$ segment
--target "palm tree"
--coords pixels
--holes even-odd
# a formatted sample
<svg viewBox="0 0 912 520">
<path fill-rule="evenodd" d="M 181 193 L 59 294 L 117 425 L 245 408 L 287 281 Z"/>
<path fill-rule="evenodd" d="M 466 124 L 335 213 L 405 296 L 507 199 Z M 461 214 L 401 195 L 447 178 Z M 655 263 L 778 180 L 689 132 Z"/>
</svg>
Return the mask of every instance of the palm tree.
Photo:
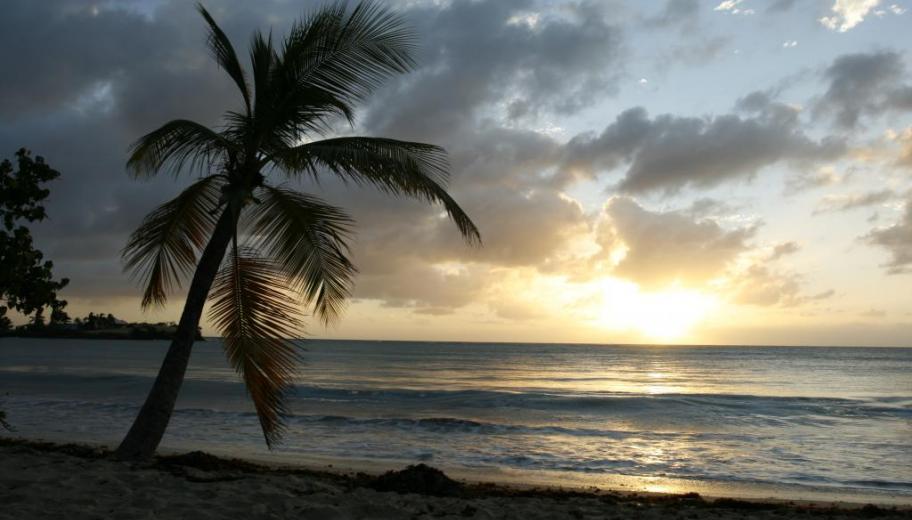
<svg viewBox="0 0 912 520">
<path fill-rule="evenodd" d="M 448 173 L 445 151 L 437 146 L 382 138 L 344 137 L 310 140 L 307 136 L 327 134 L 334 119 L 342 118 L 353 125 L 354 107 L 391 76 L 412 70 L 414 36 L 397 14 L 367 0 L 350 9 L 344 2 L 326 6 L 296 22 L 278 49 L 270 37 L 255 31 L 250 48 L 250 76 L 244 69 L 230 41 L 202 5 L 197 7 L 208 25 L 208 44 L 213 57 L 239 89 L 241 109 L 226 111 L 221 128 L 213 129 L 189 120 L 173 120 L 133 143 L 127 168 L 135 177 L 148 177 L 163 171 L 198 171 L 201 177 L 175 198 L 150 213 L 131 236 L 124 250 L 125 267 L 145 285 L 142 307 L 161 305 L 188 274 L 193 273 L 177 331 L 146 401 L 116 453 L 122 459 L 151 457 L 167 427 L 184 375 L 205 302 L 211 296 L 210 320 L 222 335 L 228 361 L 242 377 L 254 404 L 268 447 L 280 439 L 287 409 L 283 400 L 292 383 L 298 353 L 289 338 L 301 337 L 300 307 L 309 305 L 325 325 L 337 318 L 350 291 L 356 270 L 349 258 L 348 242 L 353 222 L 345 212 L 312 196 L 271 182 L 273 177 L 292 180 L 334 175 L 347 182 L 374 186 L 385 192 L 441 204 L 469 243 L 480 243 L 480 234 L 471 220 L 445 190 Z"/>
</svg>

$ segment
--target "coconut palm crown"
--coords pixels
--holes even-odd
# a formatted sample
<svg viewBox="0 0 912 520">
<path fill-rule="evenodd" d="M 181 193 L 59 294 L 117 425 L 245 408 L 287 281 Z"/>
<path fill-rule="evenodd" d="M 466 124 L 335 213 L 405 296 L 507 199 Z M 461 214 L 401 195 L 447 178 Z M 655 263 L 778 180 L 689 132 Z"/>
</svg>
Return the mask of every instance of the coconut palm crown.
<svg viewBox="0 0 912 520">
<path fill-rule="evenodd" d="M 174 406 L 204 303 L 210 301 L 209 319 L 223 337 L 227 358 L 244 380 L 269 447 L 280 439 L 287 410 L 283 398 L 291 384 L 298 357 L 290 338 L 300 337 L 303 323 L 298 311 L 309 306 L 324 324 L 336 320 L 351 290 L 356 269 L 349 258 L 348 242 L 354 221 L 342 210 L 277 182 L 331 175 L 351 183 L 372 185 L 387 193 L 440 203 L 468 242 L 480 244 L 480 235 L 472 221 L 445 190 L 448 174 L 445 150 L 434 145 L 371 137 L 341 137 L 311 140 L 330 133 L 333 123 L 341 120 L 353 125 L 354 108 L 387 79 L 412 69 L 415 37 L 398 15 L 368 0 L 352 7 L 340 2 L 319 9 L 296 22 L 277 48 L 268 34 L 253 33 L 247 72 L 229 39 L 202 5 L 197 6 L 208 26 L 208 45 L 215 60 L 235 84 L 240 95 L 239 109 L 226 111 L 220 128 L 211 128 L 189 120 L 173 120 L 134 142 L 127 165 L 132 175 L 142 178 L 166 172 L 196 171 L 202 176 L 175 198 L 151 212 L 131 236 L 124 252 L 125 267 L 144 284 L 143 307 L 165 304 L 168 294 L 193 274 L 179 328 L 150 395 L 118 453 L 127 457 L 141 457 L 154 453 Z"/>
</svg>

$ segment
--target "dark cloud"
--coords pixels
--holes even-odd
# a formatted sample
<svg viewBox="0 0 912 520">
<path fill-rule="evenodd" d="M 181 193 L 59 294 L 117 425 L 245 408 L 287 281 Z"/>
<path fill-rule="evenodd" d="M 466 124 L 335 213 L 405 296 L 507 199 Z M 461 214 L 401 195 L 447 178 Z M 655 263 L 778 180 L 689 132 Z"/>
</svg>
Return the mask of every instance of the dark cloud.
<svg viewBox="0 0 912 520">
<path fill-rule="evenodd" d="M 175 181 L 167 175 L 149 182 L 135 182 L 125 175 L 124 164 L 130 142 L 172 118 L 183 117 L 214 125 L 223 111 L 237 106 L 238 97 L 206 53 L 204 25 L 191 4 L 180 2 L 163 3 L 153 12 L 142 11 L 142 2 L 103 3 L 84 1 L 48 1 L 37 2 L 19 1 L 5 2 L 0 20 L 0 58 L 6 71 L 0 86 L 0 155 L 8 157 L 18 148 L 24 146 L 45 157 L 63 175 L 52 184 L 48 204 L 49 220 L 35 227 L 36 240 L 55 264 L 55 274 L 71 278 L 65 297 L 136 295 L 134 285 L 121 272 L 119 254 L 128 234 L 148 211 L 172 196 L 189 180 Z M 216 11 L 231 16 L 246 10 L 241 2 L 223 2 Z M 245 42 L 250 30 L 264 21 L 263 14 L 243 17 Z"/>
<path fill-rule="evenodd" d="M 528 265 L 543 261 L 562 245 L 568 233 L 586 224 L 582 211 L 537 177 L 557 156 L 558 143 L 535 133 L 487 122 L 480 116 L 510 105 L 514 119 L 553 113 L 572 113 L 596 97 L 612 92 L 621 63 L 620 30 L 611 24 L 604 2 L 573 2 L 547 9 L 530 0 L 487 1 L 417 6 L 403 2 L 404 14 L 421 36 L 420 69 L 381 91 L 364 112 L 358 132 L 434 142 L 450 149 L 454 173 L 453 192 L 484 230 L 487 247 L 478 251 L 466 248 L 448 222 L 426 205 L 384 197 L 364 190 L 351 191 L 331 181 L 309 188 L 354 211 L 362 225 L 356 249 L 362 273 L 357 296 L 383 299 L 392 304 L 439 310 L 461 305 L 479 284 L 434 268 L 434 262 L 463 261 L 486 265 Z M 167 176 L 143 184 L 126 178 L 123 167 L 129 142 L 174 117 L 190 118 L 213 126 L 225 110 L 237 107 L 239 99 L 231 83 L 206 54 L 204 25 L 191 3 L 179 1 L 106 3 L 52 0 L 7 2 L 0 20 L 0 56 L 8 73 L 0 84 L 0 148 L 7 157 L 22 145 L 41 153 L 64 174 L 54 185 L 49 203 L 50 220 L 36 229 L 37 241 L 56 262 L 58 274 L 72 278 L 69 295 L 127 295 L 136 290 L 120 271 L 119 254 L 127 235 L 147 212 L 173 195 L 190 179 L 175 181 Z M 279 36 L 307 6 L 281 1 L 258 3 L 228 0 L 208 6 L 244 56 L 251 31 L 268 26 Z"/>
<path fill-rule="evenodd" d="M 604 209 L 604 219 L 598 231 L 598 241 L 606 255 L 620 246 L 627 251 L 616 267 L 613 274 L 633 281 L 647 288 L 659 288 L 678 283 L 686 285 L 702 284 L 722 275 L 737 256 L 749 249 L 748 240 L 754 235 L 755 229 L 751 227 L 727 230 L 711 219 L 697 219 L 683 212 L 652 212 L 642 207 L 629 198 L 617 197 L 607 203 Z"/>
<path fill-rule="evenodd" d="M 903 86 L 895 89 L 888 94 L 886 100 L 886 106 L 897 110 L 906 111 L 912 111 L 912 86 Z"/>
<path fill-rule="evenodd" d="M 884 265 L 888 274 L 900 274 L 912 272 L 912 198 L 906 201 L 903 214 L 897 223 L 888 227 L 873 230 L 862 239 L 868 243 L 886 249 L 891 255 L 890 261 Z"/>
<path fill-rule="evenodd" d="M 597 2 L 563 4 L 553 9 L 543 8 L 530 0 L 487 0 L 474 2 L 454 2 L 442 8 L 435 6 L 411 10 L 407 15 L 424 37 L 420 62 L 426 65 L 411 77 L 380 95 L 366 115 L 365 126 L 369 130 L 400 137 L 431 139 L 452 149 L 461 133 L 477 124 L 479 109 L 507 107 L 514 117 L 531 116 L 543 111 L 572 113 L 581 109 L 595 98 L 614 92 L 621 61 L 621 31 L 608 20 L 607 3 Z"/>
<path fill-rule="evenodd" d="M 656 43 L 659 50 L 652 65 L 654 75 L 665 76 L 672 67 L 692 67 L 706 65 L 722 54 L 732 40 L 731 36 L 713 34 L 707 24 L 702 23 L 699 0 L 668 0 L 659 12 L 641 18 L 642 27 L 649 30 L 649 38 Z"/>
<path fill-rule="evenodd" d="M 653 191 L 674 192 L 688 186 L 703 188 L 714 186 L 728 179 L 751 177 L 764 167 L 783 161 L 808 164 L 837 158 L 844 153 L 845 145 L 839 140 L 814 141 L 802 132 L 795 117 L 788 117 L 776 106 L 777 110 L 766 111 L 756 116 L 745 118 L 730 114 L 707 118 L 693 118 L 662 115 L 650 120 L 644 108 L 636 108 L 625 111 L 599 135 L 588 134 L 575 137 L 568 145 L 565 163 L 565 174 L 589 176 L 600 170 L 609 170 L 626 163 L 630 163 L 617 188 L 627 193 L 641 193 Z"/>
<path fill-rule="evenodd" d="M 65 105 L 89 105 L 93 97 L 108 82 L 114 81 L 135 66 L 138 50 L 146 48 L 151 62 L 162 58 L 160 47 L 154 43 L 162 36 L 149 21 L 137 13 L 119 9 L 96 10 L 91 2 L 31 2 L 27 0 L 14 0 L 4 3 L 0 26 L 0 54 L 5 69 L 4 80 L 0 85 L 0 114 L 8 121 L 36 113 L 48 114 Z"/>
<path fill-rule="evenodd" d="M 827 92 L 814 104 L 814 114 L 832 116 L 840 127 L 851 129 L 858 126 L 863 116 L 874 116 L 891 111 L 912 110 L 912 87 L 903 83 L 905 76 L 905 66 L 901 55 L 892 51 L 881 51 L 869 53 L 850 54 L 837 57 L 823 74 L 828 82 Z"/>
</svg>

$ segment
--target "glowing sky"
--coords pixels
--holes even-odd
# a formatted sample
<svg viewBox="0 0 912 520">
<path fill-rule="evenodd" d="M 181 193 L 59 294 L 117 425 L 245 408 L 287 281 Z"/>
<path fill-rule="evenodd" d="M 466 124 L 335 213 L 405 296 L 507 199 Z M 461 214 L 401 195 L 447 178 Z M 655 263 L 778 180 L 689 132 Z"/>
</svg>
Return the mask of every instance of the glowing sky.
<svg viewBox="0 0 912 520">
<path fill-rule="evenodd" d="M 353 301 L 340 325 L 328 331 L 312 324 L 313 336 L 400 339 L 530 341 L 912 345 L 912 44 L 909 0 L 544 1 L 524 0 L 435 1 L 404 0 L 395 3 L 421 36 L 420 68 L 376 94 L 352 130 L 340 124 L 337 131 L 440 143 L 452 153 L 452 193 L 480 226 L 486 246 L 467 249 L 438 209 L 332 183 L 301 186 L 349 209 L 359 222 L 354 258 L 361 270 Z M 119 251 L 142 216 L 190 181 L 165 177 L 145 184 L 128 180 L 123 169 L 128 142 L 171 118 L 184 117 L 211 124 L 238 101 L 229 82 L 205 55 L 203 24 L 189 1 L 117 1 L 5 1 L 0 22 L 0 56 L 6 72 L 0 87 L 0 150 L 9 158 L 20 145 L 31 148 L 64 174 L 51 188 L 50 220 L 36 229 L 37 243 L 71 284 L 65 293 L 71 316 L 98 310 L 145 321 L 177 318 L 182 295 L 166 310 L 141 314 L 137 288 L 121 271 Z M 207 5 L 240 48 L 254 28 L 272 27 L 279 34 L 313 2 L 210 0 Z"/>
</svg>

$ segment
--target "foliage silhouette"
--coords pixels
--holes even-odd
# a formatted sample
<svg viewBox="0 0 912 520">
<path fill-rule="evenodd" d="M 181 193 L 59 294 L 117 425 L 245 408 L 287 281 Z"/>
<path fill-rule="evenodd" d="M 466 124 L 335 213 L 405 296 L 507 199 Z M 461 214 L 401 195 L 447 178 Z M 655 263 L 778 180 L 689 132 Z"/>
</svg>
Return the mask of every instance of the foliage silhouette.
<svg viewBox="0 0 912 520">
<path fill-rule="evenodd" d="M 43 187 L 44 183 L 56 179 L 61 174 L 52 168 L 39 156 L 33 158 L 28 150 L 23 148 L 16 152 L 17 170 L 8 159 L 0 163 L 0 250 L 0 300 L 4 301 L 0 308 L 0 332 L 10 331 L 12 324 L 6 314 L 10 308 L 29 318 L 34 326 L 44 325 L 44 311 L 49 307 L 51 324 L 69 321 L 64 309 L 67 301 L 57 299 L 57 293 L 68 284 L 68 279 L 54 280 L 52 272 L 53 265 L 52 261 L 44 261 L 42 252 L 35 248 L 30 231 L 25 224 L 44 220 L 48 217 L 42 202 L 49 196 L 49 190 Z"/>
<path fill-rule="evenodd" d="M 469 243 L 480 243 L 480 235 L 472 221 L 445 190 L 449 170 L 444 149 L 428 144 L 369 137 L 347 137 L 310 141 L 308 136 L 324 136 L 339 117 L 353 124 L 355 107 L 388 78 L 412 70 L 415 37 L 398 15 L 369 0 L 350 8 L 343 2 L 319 8 L 296 23 L 278 48 L 270 36 L 255 32 L 250 47 L 250 74 L 244 69 L 229 39 L 203 6 L 197 7 L 208 25 L 210 53 L 238 88 L 242 108 L 225 112 L 223 127 L 214 130 L 192 121 L 174 120 L 139 139 L 133 146 L 127 167 L 139 179 L 167 170 L 175 174 L 191 170 L 203 175 L 178 196 L 152 212 L 132 235 L 124 251 L 125 267 L 145 284 L 143 306 L 161 305 L 189 274 L 193 275 L 177 332 L 147 400 L 116 454 L 123 459 L 147 458 L 154 452 L 168 423 L 181 384 L 204 303 L 213 287 L 210 319 L 222 335 L 229 361 L 242 377 L 255 406 L 267 445 L 271 447 L 282 437 L 285 395 L 294 374 L 298 354 L 291 338 L 300 337 L 303 324 L 298 311 L 306 303 L 324 324 L 338 319 L 357 271 L 349 257 L 348 242 L 354 222 L 345 212 L 317 198 L 271 182 L 267 176 L 292 180 L 332 175 L 351 183 L 372 185 L 385 192 L 441 204 Z"/>
</svg>

